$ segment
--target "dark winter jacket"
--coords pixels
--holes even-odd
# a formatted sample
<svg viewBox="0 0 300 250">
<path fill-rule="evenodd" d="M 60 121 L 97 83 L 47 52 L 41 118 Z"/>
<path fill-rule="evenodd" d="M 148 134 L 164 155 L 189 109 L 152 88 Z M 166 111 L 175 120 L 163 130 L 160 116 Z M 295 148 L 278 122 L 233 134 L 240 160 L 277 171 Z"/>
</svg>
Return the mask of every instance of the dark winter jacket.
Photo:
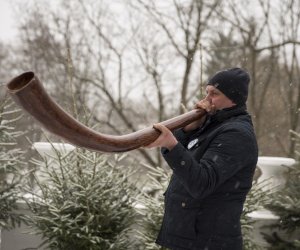
<svg viewBox="0 0 300 250">
<path fill-rule="evenodd" d="M 216 114 L 208 118 L 201 128 L 188 133 L 178 130 L 174 133 L 179 142 L 172 150 L 162 149 L 162 153 L 169 166 L 174 171 L 165 195 L 165 212 L 161 229 L 157 240 L 158 244 L 172 249 L 215 250 L 242 250 L 242 240 L 240 224 L 240 217 L 246 196 L 252 185 L 252 180 L 258 157 L 257 144 L 250 115 L 246 112 L 245 107 L 235 107 L 220 111 Z"/>
</svg>

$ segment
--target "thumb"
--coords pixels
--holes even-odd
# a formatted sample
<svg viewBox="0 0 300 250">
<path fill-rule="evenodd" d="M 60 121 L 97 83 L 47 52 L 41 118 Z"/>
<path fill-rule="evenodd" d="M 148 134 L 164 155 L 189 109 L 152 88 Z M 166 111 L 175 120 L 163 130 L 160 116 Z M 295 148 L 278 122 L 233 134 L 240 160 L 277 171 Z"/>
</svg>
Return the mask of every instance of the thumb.
<svg viewBox="0 0 300 250">
<path fill-rule="evenodd" d="M 153 127 L 161 132 L 161 133 L 165 133 L 169 131 L 169 129 L 165 126 L 159 123 L 158 124 L 154 124 Z"/>
</svg>

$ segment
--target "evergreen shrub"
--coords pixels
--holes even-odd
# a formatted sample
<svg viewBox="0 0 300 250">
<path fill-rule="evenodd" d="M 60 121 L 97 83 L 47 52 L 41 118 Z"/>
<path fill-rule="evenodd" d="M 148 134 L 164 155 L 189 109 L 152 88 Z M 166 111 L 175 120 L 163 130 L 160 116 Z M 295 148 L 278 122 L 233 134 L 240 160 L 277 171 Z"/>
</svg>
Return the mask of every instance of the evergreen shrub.
<svg viewBox="0 0 300 250">
<path fill-rule="evenodd" d="M 17 202 L 20 198 L 20 188 L 23 175 L 24 161 L 24 154 L 19 148 L 17 144 L 17 138 L 24 133 L 15 130 L 15 123 L 21 116 L 20 111 L 12 109 L 11 104 L 5 99 L 0 102 L 0 228 L 5 229 L 12 229 L 22 221 L 22 215 L 17 212 Z"/>
<path fill-rule="evenodd" d="M 36 234 L 40 234 L 44 240 L 42 244 L 50 249 L 69 250 L 122 250 L 135 249 L 135 245 L 134 236 L 132 232 L 135 221 L 134 197 L 137 195 L 137 188 L 129 182 L 129 177 L 133 172 L 125 169 L 121 163 L 122 157 L 116 157 L 110 160 L 105 156 L 98 153 L 92 152 L 85 150 L 78 149 L 67 154 L 62 154 L 56 151 L 56 155 L 53 159 L 36 160 L 32 160 L 40 169 L 35 178 L 36 187 L 26 190 L 32 194 L 32 199 L 27 200 L 28 205 L 33 215 L 27 217 L 27 221 L 31 226 Z"/>
</svg>

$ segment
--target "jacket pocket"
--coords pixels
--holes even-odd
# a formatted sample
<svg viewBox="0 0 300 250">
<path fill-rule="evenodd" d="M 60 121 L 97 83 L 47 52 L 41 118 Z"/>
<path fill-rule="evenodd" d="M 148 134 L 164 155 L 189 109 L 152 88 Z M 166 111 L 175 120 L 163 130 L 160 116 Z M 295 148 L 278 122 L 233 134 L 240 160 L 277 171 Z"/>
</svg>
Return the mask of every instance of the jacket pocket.
<svg viewBox="0 0 300 250">
<path fill-rule="evenodd" d="M 167 216 L 166 224 L 169 234 L 175 235 L 178 237 L 192 239 L 196 239 L 197 234 L 196 229 L 196 225 L 197 215 L 200 209 L 200 202 L 197 200 L 173 193 L 170 193 L 166 209 L 166 218 Z"/>
</svg>

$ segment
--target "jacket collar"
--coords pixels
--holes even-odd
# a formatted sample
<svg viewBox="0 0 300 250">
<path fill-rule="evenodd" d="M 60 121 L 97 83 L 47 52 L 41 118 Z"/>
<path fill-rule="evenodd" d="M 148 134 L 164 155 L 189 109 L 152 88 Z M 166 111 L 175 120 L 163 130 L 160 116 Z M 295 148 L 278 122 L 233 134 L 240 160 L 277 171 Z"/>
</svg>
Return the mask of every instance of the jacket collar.
<svg viewBox="0 0 300 250">
<path fill-rule="evenodd" d="M 234 106 L 229 108 L 218 110 L 215 114 L 207 116 L 206 120 L 203 125 L 196 130 L 190 135 L 189 134 L 189 139 L 191 140 L 198 137 L 202 134 L 215 128 L 226 120 L 232 117 L 240 115 L 245 115 L 249 113 L 246 110 L 246 106 Z"/>
<path fill-rule="evenodd" d="M 237 105 L 232 107 L 223 109 L 222 110 L 218 110 L 215 114 L 207 116 L 211 123 L 212 122 L 222 122 L 234 116 L 236 116 L 244 114 L 248 114 L 245 105 L 241 106 Z"/>
<path fill-rule="evenodd" d="M 212 115 L 208 115 L 206 120 L 196 133 L 197 134 L 198 134 L 211 129 L 217 126 L 225 121 L 230 118 L 236 116 L 249 114 L 248 113 L 246 110 L 246 106 L 232 106 L 234 107 L 227 108 L 220 110 L 219 110 L 214 114 Z"/>
</svg>

